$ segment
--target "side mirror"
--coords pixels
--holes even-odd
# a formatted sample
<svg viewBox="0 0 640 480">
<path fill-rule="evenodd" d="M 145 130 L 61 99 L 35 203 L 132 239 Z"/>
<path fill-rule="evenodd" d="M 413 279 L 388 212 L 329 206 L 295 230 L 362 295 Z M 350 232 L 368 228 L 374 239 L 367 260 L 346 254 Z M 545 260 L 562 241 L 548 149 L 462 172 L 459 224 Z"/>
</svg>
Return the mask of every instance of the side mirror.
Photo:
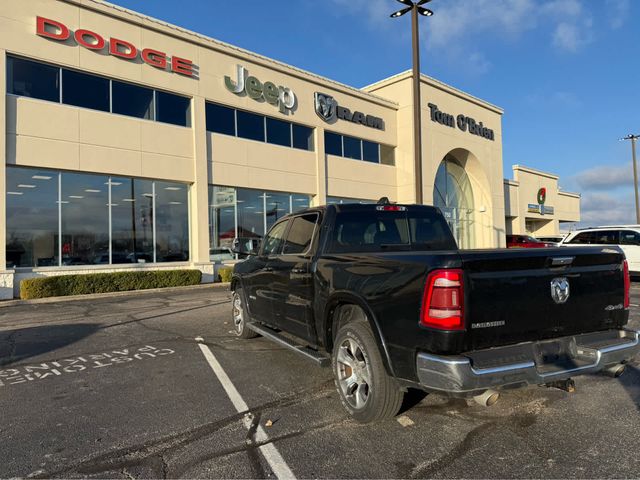
<svg viewBox="0 0 640 480">
<path fill-rule="evenodd" d="M 234 239 L 232 246 L 232 252 L 239 255 L 244 256 L 253 255 L 257 255 L 260 247 L 260 239 L 254 238 L 238 237 Z"/>
</svg>

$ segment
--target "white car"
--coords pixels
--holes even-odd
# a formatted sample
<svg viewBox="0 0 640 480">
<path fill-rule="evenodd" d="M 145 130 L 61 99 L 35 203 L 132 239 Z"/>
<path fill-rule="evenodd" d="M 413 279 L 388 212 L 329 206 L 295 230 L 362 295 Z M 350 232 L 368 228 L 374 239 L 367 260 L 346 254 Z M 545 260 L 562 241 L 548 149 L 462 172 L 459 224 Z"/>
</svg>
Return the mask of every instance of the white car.
<svg viewBox="0 0 640 480">
<path fill-rule="evenodd" d="M 640 276 L 640 225 L 617 225 L 583 229 L 572 232 L 562 241 L 561 245 L 591 245 L 598 246 L 615 245 L 620 247 L 624 252 L 628 262 L 630 273 L 635 276 Z"/>
</svg>

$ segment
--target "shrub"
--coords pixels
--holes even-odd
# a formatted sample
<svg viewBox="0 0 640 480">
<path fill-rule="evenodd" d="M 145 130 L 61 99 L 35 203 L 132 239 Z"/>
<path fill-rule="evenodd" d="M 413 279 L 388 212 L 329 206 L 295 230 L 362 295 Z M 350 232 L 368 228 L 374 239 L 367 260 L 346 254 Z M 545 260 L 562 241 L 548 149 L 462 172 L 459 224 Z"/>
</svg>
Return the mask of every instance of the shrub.
<svg viewBox="0 0 640 480">
<path fill-rule="evenodd" d="M 233 267 L 223 267 L 218 270 L 218 277 L 220 281 L 226 283 L 231 282 L 233 273 Z"/>
<path fill-rule="evenodd" d="M 126 291 L 169 287 L 193 285 L 200 285 L 202 273 L 198 270 L 185 270 L 147 271 L 132 271 L 108 273 L 64 275 L 58 276 L 28 279 L 20 281 L 20 299 L 32 299 L 49 297 Z"/>
</svg>

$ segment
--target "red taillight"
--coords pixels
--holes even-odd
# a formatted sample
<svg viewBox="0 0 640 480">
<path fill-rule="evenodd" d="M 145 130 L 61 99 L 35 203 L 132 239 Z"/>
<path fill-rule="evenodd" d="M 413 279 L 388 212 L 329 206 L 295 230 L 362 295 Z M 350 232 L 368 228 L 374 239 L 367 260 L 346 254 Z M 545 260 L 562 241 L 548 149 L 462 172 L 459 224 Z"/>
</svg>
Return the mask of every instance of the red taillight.
<svg viewBox="0 0 640 480">
<path fill-rule="evenodd" d="M 624 260 L 623 264 L 624 286 L 624 308 L 627 309 L 630 307 L 630 274 L 627 260 Z"/>
<path fill-rule="evenodd" d="M 463 271 L 456 269 L 449 269 L 445 270 L 437 270 L 429 274 L 425 285 L 420 322 L 421 326 L 445 330 L 460 330 L 464 329 L 463 318 L 464 292 L 463 287 Z"/>
<path fill-rule="evenodd" d="M 393 212 L 402 211 L 406 211 L 406 207 L 405 206 L 391 205 L 383 205 L 385 206 L 380 206 L 376 207 L 376 210 L 381 211 L 395 211 Z"/>
</svg>

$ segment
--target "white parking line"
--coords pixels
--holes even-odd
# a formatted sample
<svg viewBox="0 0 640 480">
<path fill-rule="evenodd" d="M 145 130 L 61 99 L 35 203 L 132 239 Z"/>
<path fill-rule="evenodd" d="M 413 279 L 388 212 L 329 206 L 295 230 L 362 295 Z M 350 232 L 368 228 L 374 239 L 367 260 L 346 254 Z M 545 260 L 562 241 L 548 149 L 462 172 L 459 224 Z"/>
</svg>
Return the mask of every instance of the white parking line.
<svg viewBox="0 0 640 480">
<path fill-rule="evenodd" d="M 205 358 L 215 374 L 234 406 L 238 413 L 244 412 L 248 412 L 249 408 L 211 351 L 206 345 L 199 343 L 199 347 L 203 353 Z M 275 475 L 280 479 L 295 479 L 294 475 L 273 443 L 267 443 L 260 446 L 259 449 Z M 266 442 L 270 439 L 260 424 L 256 431 L 255 438 L 257 442 L 262 443 Z M 251 415 L 246 415 L 244 424 L 247 429 L 251 428 L 252 421 Z M 199 337 L 195 341 L 202 342 L 203 338 Z"/>
</svg>

